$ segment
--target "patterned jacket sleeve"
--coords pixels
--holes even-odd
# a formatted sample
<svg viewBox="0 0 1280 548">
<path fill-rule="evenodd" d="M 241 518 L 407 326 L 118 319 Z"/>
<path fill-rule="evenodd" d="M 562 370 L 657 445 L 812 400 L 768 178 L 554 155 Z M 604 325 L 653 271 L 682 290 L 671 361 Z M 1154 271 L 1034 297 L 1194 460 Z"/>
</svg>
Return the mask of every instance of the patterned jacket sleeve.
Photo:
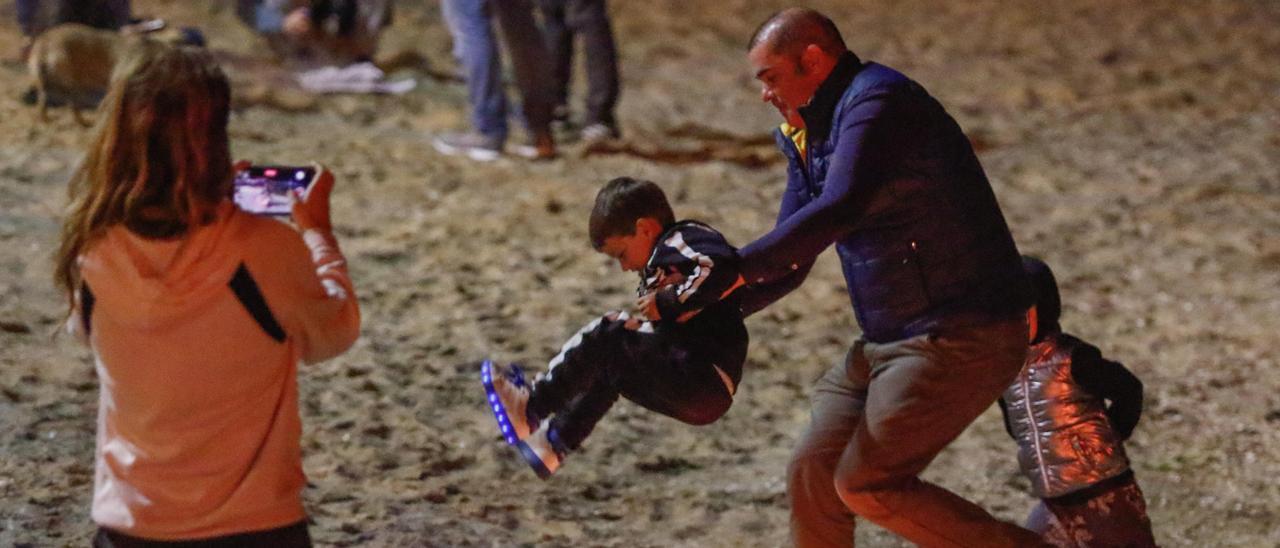
<svg viewBox="0 0 1280 548">
<path fill-rule="evenodd" d="M 669 232 L 659 243 L 653 261 L 656 266 L 673 266 L 683 274 L 682 280 L 659 291 L 655 297 L 660 316 L 665 321 L 674 321 L 688 313 L 697 311 L 722 299 L 738 282 L 740 277 L 739 262 L 736 250 L 724 238 L 719 232 L 703 225 L 690 223 Z"/>
<path fill-rule="evenodd" d="M 1130 437 L 1140 419 L 1143 403 L 1143 385 L 1137 377 L 1121 364 L 1104 358 L 1095 346 L 1084 344 L 1074 350 L 1072 358 L 1072 372 L 1073 380 L 1087 391 L 1110 402 L 1106 409 L 1106 414 L 1115 432 L 1124 440 Z"/>
</svg>

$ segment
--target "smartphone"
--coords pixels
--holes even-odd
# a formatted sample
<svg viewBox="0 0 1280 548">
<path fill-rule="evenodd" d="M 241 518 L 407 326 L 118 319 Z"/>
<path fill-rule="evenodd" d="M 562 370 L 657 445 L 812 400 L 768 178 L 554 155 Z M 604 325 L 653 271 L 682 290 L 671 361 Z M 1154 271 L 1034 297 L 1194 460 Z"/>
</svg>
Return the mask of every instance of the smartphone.
<svg viewBox="0 0 1280 548">
<path fill-rule="evenodd" d="M 242 210 L 259 215 L 280 216 L 289 216 L 291 211 L 290 195 L 299 199 L 315 179 L 316 171 L 315 167 L 281 166 L 251 166 L 236 173 L 234 181 L 233 200 Z"/>
</svg>

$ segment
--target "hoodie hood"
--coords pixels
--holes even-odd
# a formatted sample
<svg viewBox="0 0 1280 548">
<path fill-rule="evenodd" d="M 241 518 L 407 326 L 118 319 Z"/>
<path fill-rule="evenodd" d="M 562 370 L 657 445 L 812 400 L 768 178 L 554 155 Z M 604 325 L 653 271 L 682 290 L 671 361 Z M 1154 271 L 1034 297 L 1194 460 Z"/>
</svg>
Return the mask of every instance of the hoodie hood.
<svg viewBox="0 0 1280 548">
<path fill-rule="evenodd" d="M 1060 332 L 1059 318 L 1061 313 L 1061 307 L 1059 291 L 1054 275 L 1048 265 L 1038 258 L 1024 255 L 1022 261 L 1024 269 L 1027 274 L 1033 288 L 1037 317 L 1036 342 L 1040 341 L 1046 336 Z"/>
<path fill-rule="evenodd" d="M 215 222 L 197 228 L 178 238 L 163 240 L 147 239 L 131 232 L 121 225 L 114 226 L 81 257 L 81 275 L 95 296 L 95 310 L 107 311 L 114 320 L 142 329 L 157 328 L 183 316 L 224 291 L 243 258 L 236 246 L 220 244 L 236 233 L 244 223 L 244 215 L 228 201 L 219 206 Z"/>
</svg>

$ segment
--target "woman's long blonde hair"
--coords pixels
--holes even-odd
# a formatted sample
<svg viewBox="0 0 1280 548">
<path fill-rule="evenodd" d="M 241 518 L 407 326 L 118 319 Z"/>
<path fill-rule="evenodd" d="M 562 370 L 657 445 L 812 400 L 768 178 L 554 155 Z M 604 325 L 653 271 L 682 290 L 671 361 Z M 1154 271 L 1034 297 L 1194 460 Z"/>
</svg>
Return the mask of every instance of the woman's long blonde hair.
<svg viewBox="0 0 1280 548">
<path fill-rule="evenodd" d="M 55 258 L 55 281 L 67 297 L 70 311 L 75 308 L 75 294 L 81 282 L 78 258 L 111 227 L 121 225 L 143 237 L 158 239 L 180 238 L 192 228 L 212 222 L 218 205 L 229 196 L 232 175 L 227 129 L 230 99 L 229 81 L 210 55 L 202 49 L 172 46 L 144 40 L 128 47 L 113 72 L 110 88 L 100 108 L 99 119 L 91 145 L 69 183 L 70 206 L 62 227 L 60 247 Z"/>
</svg>

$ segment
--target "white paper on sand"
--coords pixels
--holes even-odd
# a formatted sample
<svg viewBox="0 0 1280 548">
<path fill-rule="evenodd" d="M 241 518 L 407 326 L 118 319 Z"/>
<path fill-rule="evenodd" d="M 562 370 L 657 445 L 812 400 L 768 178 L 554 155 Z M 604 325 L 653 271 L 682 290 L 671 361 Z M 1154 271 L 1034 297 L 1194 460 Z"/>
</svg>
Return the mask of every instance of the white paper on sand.
<svg viewBox="0 0 1280 548">
<path fill-rule="evenodd" d="M 392 81 L 386 81 L 384 72 L 371 63 L 363 62 L 343 67 L 330 66 L 297 73 L 296 77 L 300 86 L 313 93 L 374 93 L 403 94 L 415 88 L 417 82 L 411 78 Z"/>
</svg>

